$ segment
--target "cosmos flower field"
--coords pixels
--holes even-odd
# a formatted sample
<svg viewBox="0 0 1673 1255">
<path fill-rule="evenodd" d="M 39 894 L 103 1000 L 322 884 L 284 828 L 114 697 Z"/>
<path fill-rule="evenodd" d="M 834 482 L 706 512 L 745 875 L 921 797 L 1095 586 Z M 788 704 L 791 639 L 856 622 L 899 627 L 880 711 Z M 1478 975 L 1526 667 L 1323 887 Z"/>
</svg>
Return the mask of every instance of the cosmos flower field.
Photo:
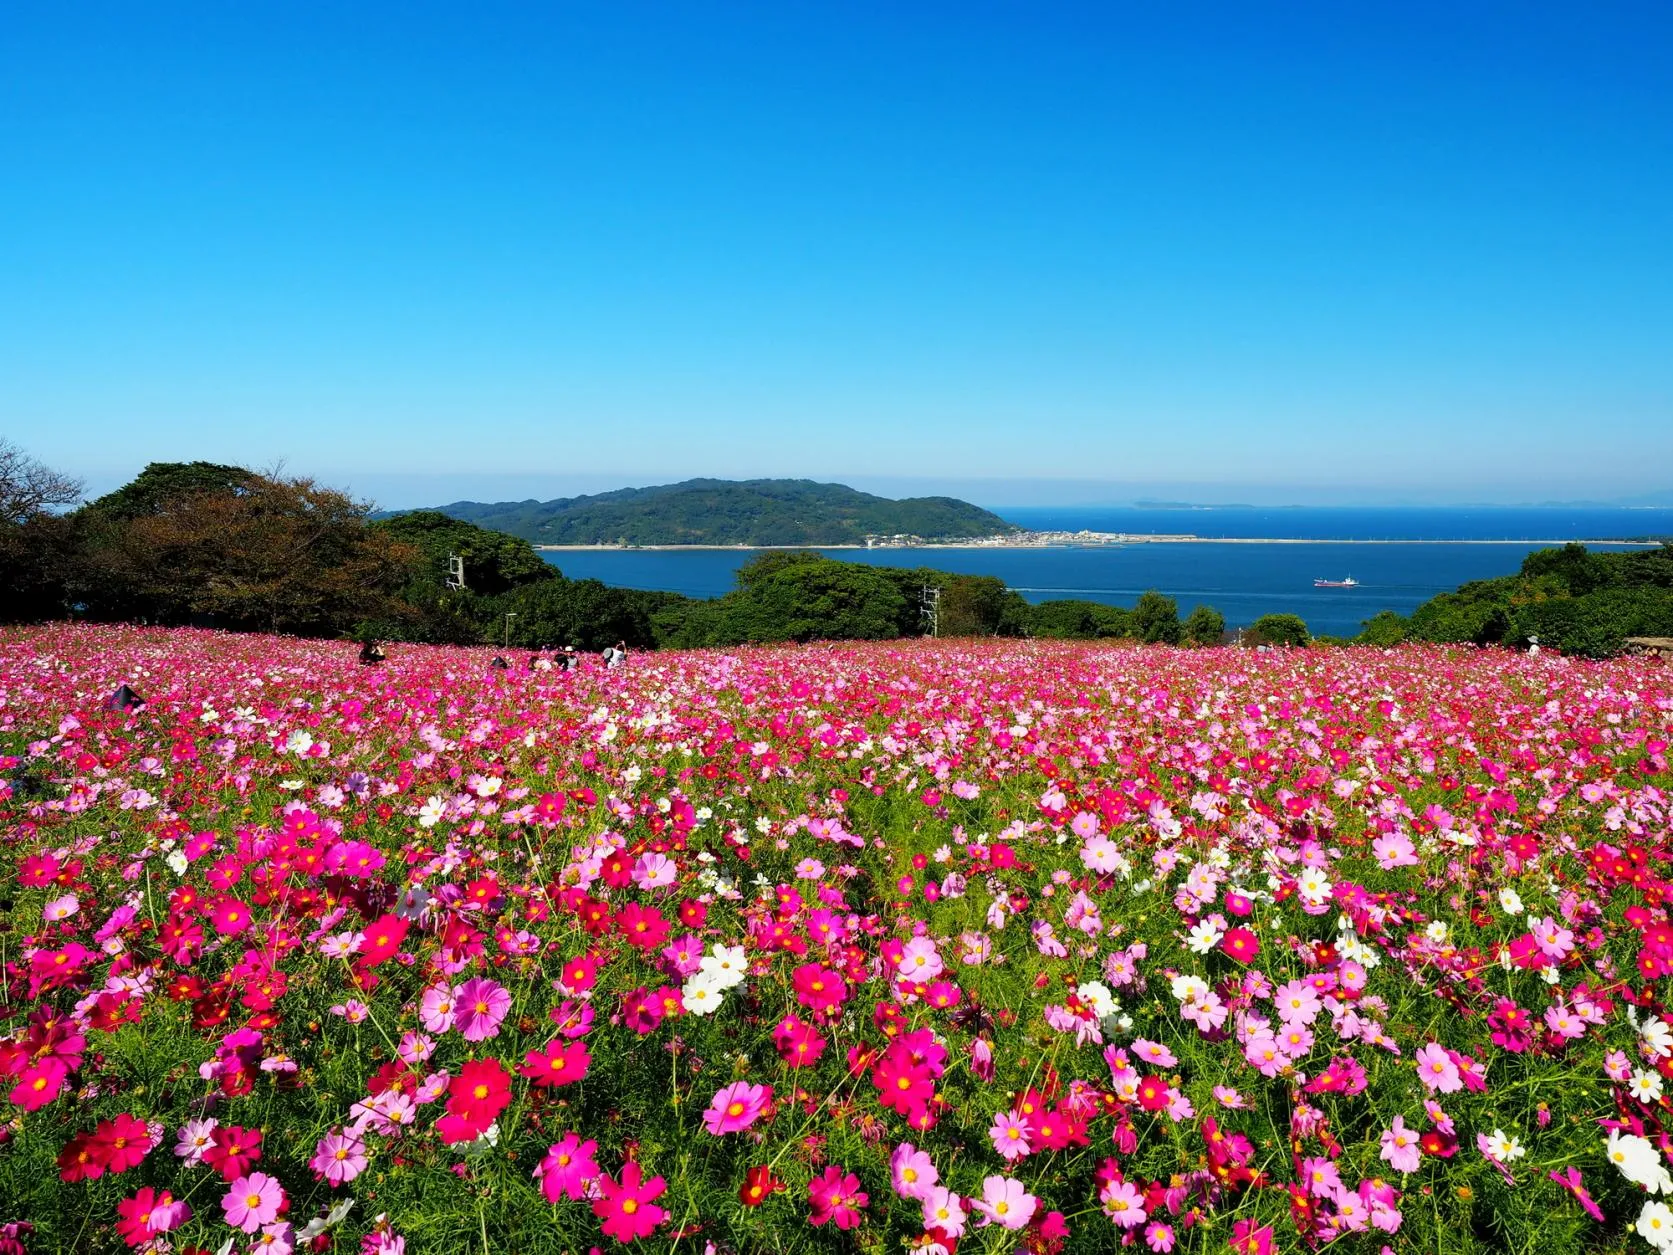
<svg viewBox="0 0 1673 1255">
<path fill-rule="evenodd" d="M 139 628 L 47 627 L 0 634 L 0 1251 L 404 1252 L 769 1251 L 1673 1251 L 1669 869 L 1673 670 L 1646 660 L 1593 663 L 1462 649 L 1195 651 L 1013 642 L 945 642 L 645 655 L 612 672 L 494 671 L 485 651 L 397 646 L 386 666 L 361 667 L 346 644 Z M 106 706 L 123 682 L 147 699 L 136 712 Z"/>
</svg>

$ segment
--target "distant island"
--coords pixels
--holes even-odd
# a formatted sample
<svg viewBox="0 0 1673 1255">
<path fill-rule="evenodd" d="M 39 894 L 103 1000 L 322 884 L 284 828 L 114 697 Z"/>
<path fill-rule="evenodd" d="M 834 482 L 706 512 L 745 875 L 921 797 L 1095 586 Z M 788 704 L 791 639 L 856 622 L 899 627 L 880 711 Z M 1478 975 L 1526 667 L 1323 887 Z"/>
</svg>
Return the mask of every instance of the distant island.
<svg viewBox="0 0 1673 1255">
<path fill-rule="evenodd" d="M 890 500 L 842 485 L 795 479 L 718 480 L 695 479 L 673 484 L 551 500 L 490 503 L 463 501 L 434 508 L 441 514 L 546 546 L 811 546 L 890 545 L 1009 536 L 1021 530 L 1000 516 L 964 501 L 944 496 Z"/>
</svg>

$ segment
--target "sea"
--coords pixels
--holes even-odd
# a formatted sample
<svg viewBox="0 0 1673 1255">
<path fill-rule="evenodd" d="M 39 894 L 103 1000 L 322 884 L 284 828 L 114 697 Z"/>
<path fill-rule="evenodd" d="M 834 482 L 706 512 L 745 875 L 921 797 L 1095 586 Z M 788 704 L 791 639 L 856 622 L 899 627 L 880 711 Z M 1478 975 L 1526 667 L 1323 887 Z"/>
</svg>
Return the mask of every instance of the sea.
<svg viewBox="0 0 1673 1255">
<path fill-rule="evenodd" d="M 1547 507 L 1391 508 L 1235 507 L 1121 508 L 988 507 L 1027 530 L 1196 535 L 1204 540 L 1051 547 L 836 549 L 822 551 L 846 561 L 996 576 L 1031 601 L 1070 597 L 1129 607 L 1148 588 L 1176 598 L 1182 617 L 1201 603 L 1216 607 L 1234 628 L 1276 611 L 1299 614 L 1315 634 L 1350 636 L 1382 609 L 1408 614 L 1426 599 L 1466 582 L 1514 573 L 1527 553 L 1552 543 L 1673 537 L 1673 508 Z M 565 576 L 629 588 L 672 591 L 699 598 L 718 597 L 734 588 L 734 571 L 753 556 L 752 550 L 581 550 L 541 551 Z M 1313 580 L 1350 577 L 1359 583 L 1348 589 L 1315 589 Z M 1598 548 L 1627 549 L 1643 546 L 1616 544 Z"/>
</svg>

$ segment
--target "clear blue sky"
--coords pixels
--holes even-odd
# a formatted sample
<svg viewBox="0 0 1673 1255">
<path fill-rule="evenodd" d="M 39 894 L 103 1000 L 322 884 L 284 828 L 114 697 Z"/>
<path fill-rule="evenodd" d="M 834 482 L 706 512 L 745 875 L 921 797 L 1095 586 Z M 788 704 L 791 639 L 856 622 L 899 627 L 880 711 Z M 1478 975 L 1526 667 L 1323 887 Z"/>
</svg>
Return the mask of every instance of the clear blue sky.
<svg viewBox="0 0 1673 1255">
<path fill-rule="evenodd" d="M 1673 488 L 1673 13 L 1668 3 L 959 4 L 66 3 L 13 0 L 0 27 L 0 433 L 104 489 L 156 458 L 276 462 L 402 505 L 468 496 L 523 497 L 705 474 L 812 476 L 886 487 L 961 487 L 991 505 L 1186 488 L 1200 497 L 1329 500 L 1614 496 Z"/>
</svg>

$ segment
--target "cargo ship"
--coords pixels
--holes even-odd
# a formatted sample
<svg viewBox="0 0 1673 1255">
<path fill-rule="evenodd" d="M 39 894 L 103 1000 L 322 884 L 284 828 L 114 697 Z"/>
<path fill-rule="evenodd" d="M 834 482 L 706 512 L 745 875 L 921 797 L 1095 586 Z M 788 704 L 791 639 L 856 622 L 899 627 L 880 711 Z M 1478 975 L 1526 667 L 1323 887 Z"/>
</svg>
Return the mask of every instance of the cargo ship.
<svg viewBox="0 0 1673 1255">
<path fill-rule="evenodd" d="M 1341 580 L 1315 579 L 1313 587 L 1318 588 L 1350 588 L 1357 587 L 1359 582 L 1349 575 Z"/>
</svg>

